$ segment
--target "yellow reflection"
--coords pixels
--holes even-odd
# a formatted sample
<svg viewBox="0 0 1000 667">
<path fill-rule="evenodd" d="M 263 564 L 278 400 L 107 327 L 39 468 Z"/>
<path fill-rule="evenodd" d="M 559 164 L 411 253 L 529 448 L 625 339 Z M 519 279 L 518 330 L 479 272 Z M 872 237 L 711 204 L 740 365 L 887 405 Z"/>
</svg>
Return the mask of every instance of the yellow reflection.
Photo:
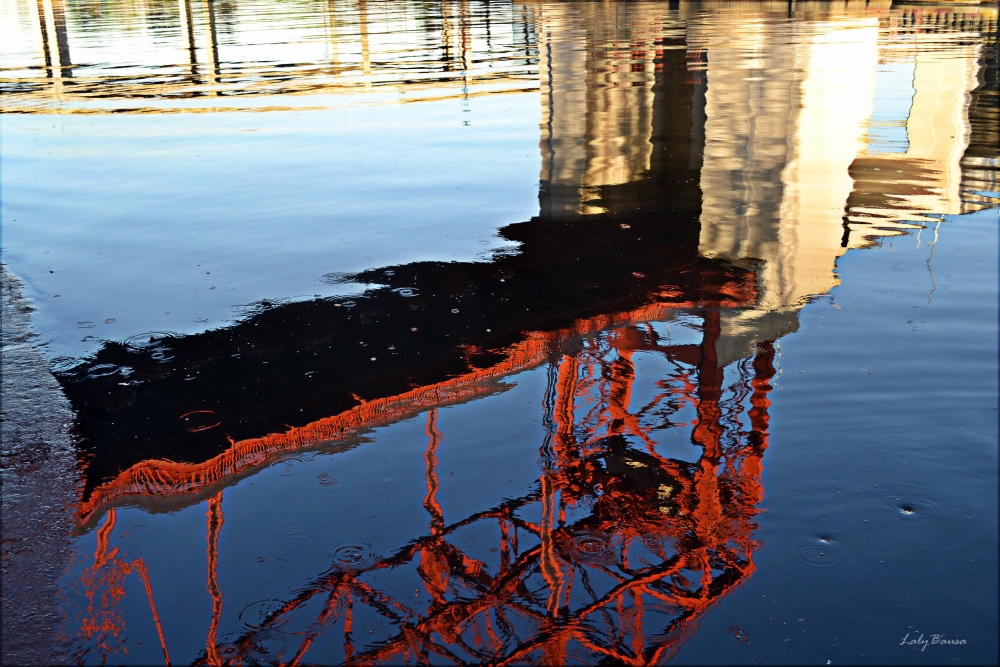
<svg viewBox="0 0 1000 667">
<path fill-rule="evenodd" d="M 551 195 L 544 201 L 542 214 L 556 217 L 600 212 L 604 209 L 586 204 L 597 186 L 625 184 L 636 180 L 650 167 L 655 68 L 655 39 L 659 34 L 655 11 L 628 5 L 583 3 L 575 5 L 543 5 L 538 8 L 539 56 L 539 77 L 541 92 L 541 182 Z"/>
<path fill-rule="evenodd" d="M 963 39 L 961 33 L 953 34 L 947 41 L 937 34 L 918 33 L 895 36 L 882 46 L 881 60 L 886 64 L 908 59 L 913 66 L 889 71 L 896 76 L 884 76 L 882 81 L 886 87 L 912 85 L 912 100 L 905 121 L 905 150 L 866 150 L 859 155 L 851 170 L 858 185 L 849 202 L 850 222 L 883 225 L 888 222 L 928 220 L 928 215 L 958 214 L 970 209 L 963 202 L 961 187 L 963 178 L 961 162 L 970 138 L 969 110 L 970 94 L 978 84 L 981 44 Z"/>
</svg>

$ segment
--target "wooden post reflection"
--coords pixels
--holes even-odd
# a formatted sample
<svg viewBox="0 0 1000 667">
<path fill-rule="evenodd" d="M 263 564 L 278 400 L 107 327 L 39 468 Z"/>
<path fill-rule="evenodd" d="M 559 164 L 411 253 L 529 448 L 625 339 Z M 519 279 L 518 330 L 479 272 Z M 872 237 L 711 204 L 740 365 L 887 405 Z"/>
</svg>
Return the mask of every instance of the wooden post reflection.
<svg viewBox="0 0 1000 667">
<path fill-rule="evenodd" d="M 371 79 L 372 72 L 370 54 L 368 15 L 367 4 L 367 0 L 358 0 L 359 23 L 362 61 L 362 71 L 365 78 L 364 83 L 364 88 L 371 88 L 372 84 Z"/>
<path fill-rule="evenodd" d="M 182 43 L 183 47 L 187 49 L 188 53 L 188 59 L 190 66 L 191 79 L 194 83 L 197 76 L 197 61 L 196 46 L 190 0 L 178 0 Z"/>
</svg>

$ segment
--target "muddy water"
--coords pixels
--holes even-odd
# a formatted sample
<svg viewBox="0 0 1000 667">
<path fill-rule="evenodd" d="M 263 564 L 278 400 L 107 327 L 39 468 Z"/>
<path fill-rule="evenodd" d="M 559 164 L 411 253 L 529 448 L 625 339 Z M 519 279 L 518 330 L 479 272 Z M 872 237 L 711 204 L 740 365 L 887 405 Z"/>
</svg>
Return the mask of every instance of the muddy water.
<svg viewBox="0 0 1000 667">
<path fill-rule="evenodd" d="M 995 7 L 792 4 L 578 3 L 187 2 L 112 5 L 4 0 L 3 260 L 33 304 L 34 343 L 72 408 L 77 468 L 64 487 L 75 492 L 69 562 L 57 568 L 58 642 L 70 662 L 241 664 L 438 663 L 989 663 L 997 660 L 997 30 Z"/>
</svg>

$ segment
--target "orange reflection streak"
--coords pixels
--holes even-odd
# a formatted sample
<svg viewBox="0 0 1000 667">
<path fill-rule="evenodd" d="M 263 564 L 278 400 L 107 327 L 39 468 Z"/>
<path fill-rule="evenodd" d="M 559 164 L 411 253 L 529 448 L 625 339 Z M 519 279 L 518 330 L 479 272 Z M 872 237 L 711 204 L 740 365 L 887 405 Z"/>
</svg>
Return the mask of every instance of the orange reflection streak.
<svg viewBox="0 0 1000 667">
<path fill-rule="evenodd" d="M 436 499 L 436 493 L 439 487 L 436 471 L 437 460 L 436 451 L 440 443 L 441 437 L 436 428 L 437 414 L 437 409 L 428 410 L 427 417 L 426 433 L 429 439 L 429 443 L 425 455 L 427 486 L 428 490 L 424 500 L 424 506 L 431 515 L 432 519 L 431 526 L 431 535 L 439 534 L 444 525 L 443 512 Z"/>
<path fill-rule="evenodd" d="M 209 663 L 214 666 L 220 666 L 222 662 L 217 646 L 217 633 L 222 610 L 222 596 L 217 579 L 218 557 L 218 540 L 223 522 L 223 517 L 221 505 L 222 495 L 221 491 L 208 500 L 207 519 L 207 542 L 208 590 L 212 600 L 212 618 L 206 642 L 207 652 Z"/>
<path fill-rule="evenodd" d="M 386 424 L 412 417 L 428 409 L 494 392 L 498 388 L 491 381 L 541 364 L 569 338 L 589 333 L 662 319 L 674 310 L 709 307 L 733 307 L 745 305 L 757 295 L 752 285 L 729 290 L 744 298 L 739 301 L 654 303 L 632 311 L 578 320 L 573 327 L 552 332 L 533 332 L 526 334 L 525 339 L 507 350 L 505 360 L 487 369 L 477 369 L 457 377 L 398 395 L 369 401 L 341 413 L 286 432 L 235 442 L 229 450 L 202 463 L 191 464 L 160 460 L 148 460 L 133 466 L 111 481 L 97 488 L 78 509 L 78 522 L 83 524 L 89 521 L 100 508 L 121 498 L 133 495 L 168 496 L 193 493 L 243 472 L 263 465 L 280 454 L 328 442 L 341 440 L 358 430 Z"/>
<path fill-rule="evenodd" d="M 166 666 L 171 663 L 146 564 L 141 557 L 127 564 L 119 555 L 118 547 L 110 549 L 110 540 L 117 521 L 116 510 L 110 509 L 102 526 L 97 530 L 97 544 L 94 556 L 94 564 L 82 573 L 79 589 L 87 601 L 86 613 L 79 618 L 78 636 L 72 640 L 73 645 L 88 647 L 100 654 L 102 663 L 113 653 L 121 651 L 127 655 L 127 648 L 121 644 L 126 624 L 116 606 L 125 596 L 124 582 L 127 576 L 134 572 L 139 576 L 145 590 Z M 86 649 L 73 655 L 82 662 Z"/>
<path fill-rule="evenodd" d="M 774 375 L 772 343 L 758 343 L 751 376 L 742 372 L 731 390 L 737 401 L 749 400 L 749 434 L 737 423 L 743 407 L 726 401 L 714 346 L 719 334 L 711 313 L 706 314 L 704 352 L 697 366 L 698 386 L 691 382 L 689 369 L 678 367 L 671 377 L 657 382 L 688 401 L 698 395 L 700 433 L 710 435 L 703 457 L 694 469 L 615 443 L 632 433 L 606 435 L 605 422 L 573 423 L 573 406 L 593 400 L 625 422 L 626 417 L 652 441 L 647 407 L 633 408 L 635 373 L 611 372 L 610 366 L 649 344 L 619 329 L 587 342 L 604 352 L 561 356 L 549 377 L 553 391 L 544 404 L 551 412 L 552 448 L 544 453 L 538 491 L 446 526 L 436 496 L 437 413 L 429 410 L 427 421 L 428 448 L 425 456 L 428 491 L 423 503 L 433 518 L 429 534 L 370 567 L 367 572 L 415 564 L 433 599 L 423 612 L 360 580 L 365 572 L 333 570 L 313 582 L 265 623 L 262 629 L 281 626 L 284 617 L 310 597 L 327 590 L 330 596 L 315 626 L 323 626 L 342 590 L 348 599 L 344 616 L 345 663 L 355 664 L 428 662 L 431 654 L 458 664 L 566 663 L 579 658 L 580 648 L 623 665 L 662 664 L 696 631 L 700 617 L 754 572 L 753 560 L 756 505 L 762 500 L 761 459 L 767 440 L 770 381 Z M 488 564 L 466 555 L 454 540 L 459 528 L 499 520 L 501 554 L 494 574 Z M 398 634 L 373 646 L 355 648 L 352 638 L 353 606 L 362 604 L 398 626 Z M 573 521 L 567 509 L 588 499 L 593 505 L 589 518 Z M 531 532 L 538 545 L 518 554 L 517 532 Z M 518 516 L 522 509 L 539 506 L 542 518 L 537 525 Z M 514 640 L 512 618 L 530 628 L 527 640 Z M 292 662 L 296 665 L 312 642 L 315 632 L 304 639 Z M 249 645 L 257 631 L 249 631 L 236 643 Z M 610 582 L 595 590 L 597 572 Z"/>
</svg>

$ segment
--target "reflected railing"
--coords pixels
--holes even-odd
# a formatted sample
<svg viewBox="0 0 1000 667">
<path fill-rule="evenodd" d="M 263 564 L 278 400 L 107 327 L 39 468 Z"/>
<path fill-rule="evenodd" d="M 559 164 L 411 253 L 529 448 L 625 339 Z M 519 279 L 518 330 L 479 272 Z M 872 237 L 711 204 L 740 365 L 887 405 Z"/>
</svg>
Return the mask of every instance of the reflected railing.
<svg viewBox="0 0 1000 667">
<path fill-rule="evenodd" d="M 460 664 L 571 663 L 610 659 L 628 664 L 660 664 L 696 630 L 699 617 L 753 573 L 754 519 L 762 499 L 762 456 L 767 444 L 770 381 L 774 374 L 774 345 L 769 341 L 758 342 L 755 356 L 733 363 L 734 376 L 728 387 L 716 351 L 721 333 L 719 311 L 702 311 L 702 344 L 675 345 L 663 339 L 649 321 L 619 319 L 616 327 L 566 338 L 546 366 L 548 380 L 539 404 L 546 435 L 538 448 L 540 476 L 532 491 L 466 517 L 447 517 L 435 497 L 444 482 L 438 478 L 436 452 L 445 435 L 438 430 L 436 407 L 424 412 L 427 533 L 392 553 L 377 555 L 364 545 L 337 548 L 327 570 L 270 605 L 240 630 L 221 625 L 225 593 L 218 584 L 218 542 L 223 524 L 223 489 L 207 499 L 207 573 L 213 611 L 200 664 L 232 664 L 265 660 L 291 664 L 308 663 L 310 646 L 322 635 L 336 634 L 343 653 L 337 661 L 399 663 L 442 659 Z M 117 516 L 114 508 L 105 511 L 93 565 L 84 569 L 72 592 L 89 605 L 66 627 L 80 660 L 113 659 L 125 622 L 116 608 L 124 594 L 123 579 L 135 572 L 143 582 L 165 660 L 169 654 L 143 558 L 127 561 L 109 544 Z M 683 429 L 703 453 L 697 461 L 674 460 L 658 453 L 656 430 Z M 500 535 L 491 563 L 465 552 L 452 537 L 463 528 Z M 645 405 L 634 404 L 640 375 L 631 361 L 636 352 L 663 356 L 671 369 L 667 375 L 642 377 L 644 393 L 655 392 Z M 422 580 L 425 598 L 378 585 L 378 573 L 408 569 Z M 378 616 L 393 632 L 373 643 L 355 635 L 352 619 L 364 614 Z M 670 421 L 686 407 L 697 415 L 688 423 Z"/>
</svg>

